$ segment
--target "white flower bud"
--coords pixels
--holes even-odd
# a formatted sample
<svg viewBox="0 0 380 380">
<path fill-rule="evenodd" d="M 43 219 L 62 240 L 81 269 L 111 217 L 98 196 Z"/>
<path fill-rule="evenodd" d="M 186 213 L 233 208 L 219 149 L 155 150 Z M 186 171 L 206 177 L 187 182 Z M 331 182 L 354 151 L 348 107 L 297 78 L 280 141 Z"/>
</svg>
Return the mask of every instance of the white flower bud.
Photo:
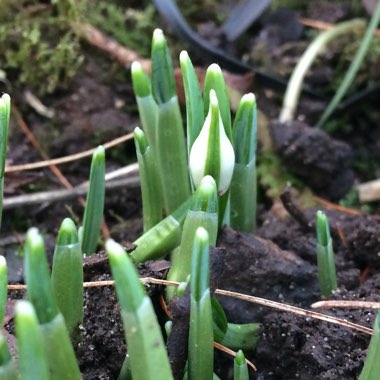
<svg viewBox="0 0 380 380">
<path fill-rule="evenodd" d="M 201 131 L 194 143 L 191 149 L 189 160 L 190 170 L 195 187 L 198 187 L 203 177 L 210 174 L 215 180 L 218 190 L 219 195 L 223 194 L 228 190 L 231 180 L 234 168 L 235 158 L 233 147 L 225 132 L 219 110 L 218 101 L 215 91 L 211 89 L 210 94 L 210 104 L 209 111 Z"/>
</svg>

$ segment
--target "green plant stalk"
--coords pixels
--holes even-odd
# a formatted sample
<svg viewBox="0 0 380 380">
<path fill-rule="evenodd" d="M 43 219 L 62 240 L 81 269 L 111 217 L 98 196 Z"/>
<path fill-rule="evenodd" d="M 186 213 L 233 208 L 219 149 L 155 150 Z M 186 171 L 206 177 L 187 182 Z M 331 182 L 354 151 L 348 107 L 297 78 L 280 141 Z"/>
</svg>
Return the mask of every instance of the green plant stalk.
<svg viewBox="0 0 380 380">
<path fill-rule="evenodd" d="M 319 210 L 316 216 L 316 225 L 317 247 L 317 262 L 319 279 L 321 294 L 326 297 L 329 297 L 333 291 L 337 288 L 336 272 L 334 255 L 328 220 L 325 214 Z"/>
<path fill-rule="evenodd" d="M 279 121 L 284 123 L 293 120 L 305 76 L 318 55 L 325 49 L 328 43 L 341 35 L 344 35 L 357 29 L 361 28 L 365 25 L 363 20 L 354 19 L 340 23 L 332 28 L 319 34 L 308 47 L 299 60 L 291 75 L 284 97 L 282 108 L 280 114 Z"/>
<path fill-rule="evenodd" d="M 122 367 L 118 376 L 117 380 L 133 380 L 132 378 L 130 362 L 130 358 L 127 354 L 124 360 Z"/>
<path fill-rule="evenodd" d="M 125 331 L 126 340 L 128 345 L 128 354 L 130 358 L 132 377 L 136 379 L 153 380 L 168 380 L 173 379 L 168 358 L 158 322 L 150 299 L 146 294 L 144 289 L 141 283 L 136 269 L 126 253 L 120 245 L 109 239 L 106 243 L 106 248 L 109 258 L 112 275 L 115 281 L 116 291 L 121 310 Z"/>
<path fill-rule="evenodd" d="M 191 203 L 191 197 L 178 207 L 175 211 L 137 239 L 133 244 L 137 247 L 129 254 L 135 263 L 141 263 L 147 260 L 159 259 L 164 257 L 180 244 L 182 231 L 182 226 Z"/>
<path fill-rule="evenodd" d="M 257 183 L 256 176 L 256 158 L 257 136 L 257 111 L 256 100 L 254 94 L 250 93 L 243 96 L 240 102 L 234 122 L 233 131 L 233 143 L 235 154 L 235 165 L 230 187 L 231 198 L 230 209 L 231 226 L 236 229 L 247 232 L 254 232 L 256 228 Z"/>
<path fill-rule="evenodd" d="M 375 9 L 359 47 L 347 72 L 346 73 L 344 78 L 333 98 L 325 110 L 317 124 L 317 127 L 322 127 L 326 122 L 335 110 L 338 105 L 347 92 L 347 91 L 354 80 L 357 73 L 366 55 L 373 37 L 375 31 L 380 21 L 380 2 L 378 1 Z"/>
<path fill-rule="evenodd" d="M 193 195 L 191 205 L 184 222 L 181 242 L 178 253 L 175 255 L 174 260 L 168 274 L 168 280 L 181 282 L 185 282 L 191 271 L 192 254 L 194 238 L 196 231 L 199 227 L 203 227 L 208 232 L 210 244 L 214 246 L 216 245 L 218 226 L 218 212 L 217 214 L 218 201 L 216 185 L 214 179 L 210 176 L 205 176 L 201 183 Z M 166 293 L 167 299 L 171 299 L 177 293 L 175 287 L 166 287 Z"/>
<path fill-rule="evenodd" d="M 79 325 L 83 320 L 83 262 L 81 250 L 76 227 L 72 219 L 66 218 L 62 223 L 59 231 L 56 244 L 53 258 L 52 275 L 52 285 L 58 307 L 63 316 L 69 333 L 73 340 L 77 334 Z"/>
<path fill-rule="evenodd" d="M 32 305 L 26 301 L 20 301 L 16 304 L 15 321 L 15 326 L 18 346 L 19 364 L 20 376 L 21 380 L 50 380 L 48 369 L 47 360 L 43 343 L 42 333 L 39 327 L 37 317 Z"/>
<path fill-rule="evenodd" d="M 4 176 L 6 157 L 8 137 L 9 126 L 10 114 L 10 102 L 11 102 L 9 94 L 3 94 L 0 98 L 0 226 L 1 228 L 2 215 L 3 203 L 4 181 Z"/>
<path fill-rule="evenodd" d="M 241 350 L 239 350 L 236 355 L 235 359 L 234 360 L 234 375 L 233 379 L 236 380 L 249 380 L 248 366 L 247 365 L 244 354 Z"/>
<path fill-rule="evenodd" d="M 208 115 L 207 114 L 209 110 L 210 98 L 210 91 L 214 90 L 216 94 L 218 100 L 220 111 L 221 116 L 226 134 L 230 141 L 232 140 L 231 118 L 230 105 L 228 96 L 227 89 L 221 68 L 217 64 L 213 64 L 208 67 L 206 72 L 204 86 L 204 115 Z"/>
<path fill-rule="evenodd" d="M 35 309 L 43 336 L 43 341 L 49 367 L 50 375 L 52 380 L 74 380 L 81 379 L 81 377 L 64 319 L 57 306 L 49 274 L 43 239 L 36 228 L 31 228 L 27 233 L 25 245 L 25 263 L 24 267 L 26 283 L 28 288 L 27 294 Z"/>
<path fill-rule="evenodd" d="M 2 256 L 0 256 L 0 324 L 2 327 L 3 323 L 7 301 L 7 289 L 8 281 L 7 268 L 6 259 Z"/>
<path fill-rule="evenodd" d="M 376 380 L 379 378 L 380 370 L 380 313 L 379 311 L 375 320 L 373 332 L 370 342 L 366 359 L 362 370 L 358 380 Z"/>
<path fill-rule="evenodd" d="M 95 253 L 99 238 L 103 215 L 105 191 L 105 149 L 100 145 L 95 151 L 92 158 L 88 191 L 87 196 L 83 220 L 82 252 L 88 255 Z"/>
<path fill-rule="evenodd" d="M 197 76 L 195 70 L 187 52 L 186 51 L 182 51 L 179 58 L 183 81 L 186 103 L 187 131 L 187 139 L 188 157 L 190 154 L 191 147 L 201 131 L 204 121 L 203 109 L 204 109 L 202 94 Z"/>
<path fill-rule="evenodd" d="M 8 347 L 7 342 L 5 338 L 1 332 L 0 335 L 0 380 L 17 380 L 18 378 L 16 370 Z"/>
<path fill-rule="evenodd" d="M 140 183 L 142 198 L 143 220 L 144 232 L 148 231 L 162 220 L 162 209 L 160 192 L 158 191 L 159 187 L 159 181 L 156 163 L 152 150 L 148 143 L 144 133 L 140 128 L 135 128 L 134 137 L 135 144 L 140 176 Z"/>
<path fill-rule="evenodd" d="M 213 327 L 211 301 L 209 286 L 209 239 L 207 231 L 203 228 L 199 227 L 196 232 L 194 239 L 192 258 L 192 267 L 190 284 L 191 288 L 189 341 L 188 366 L 188 376 L 189 380 L 208 380 L 212 378 L 213 374 Z"/>
</svg>

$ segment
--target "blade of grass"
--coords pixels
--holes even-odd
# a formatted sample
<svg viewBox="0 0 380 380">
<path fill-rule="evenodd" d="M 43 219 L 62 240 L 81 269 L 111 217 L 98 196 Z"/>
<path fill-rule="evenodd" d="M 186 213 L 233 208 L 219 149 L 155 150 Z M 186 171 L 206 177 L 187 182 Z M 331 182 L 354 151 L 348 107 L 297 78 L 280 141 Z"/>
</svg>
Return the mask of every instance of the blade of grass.
<svg viewBox="0 0 380 380">
<path fill-rule="evenodd" d="M 116 290 L 121 309 L 124 324 L 126 340 L 128 345 L 128 353 L 130 360 L 132 375 L 134 379 L 155 380 L 168 380 L 173 379 L 166 351 L 160 329 L 152 304 L 141 283 L 136 269 L 126 253 L 121 246 L 112 240 L 106 241 L 106 249 L 109 257 L 112 275 L 115 281 Z"/>
<path fill-rule="evenodd" d="M 100 145 L 95 151 L 92 158 L 91 168 L 90 173 L 89 186 L 83 220 L 83 229 L 82 252 L 88 255 L 95 253 L 99 238 L 102 221 L 104 207 L 105 187 L 105 149 Z"/>
<path fill-rule="evenodd" d="M 346 73 L 344 78 L 333 98 L 325 110 L 317 124 L 317 127 L 322 127 L 330 117 L 335 110 L 338 105 L 347 92 L 347 91 L 354 80 L 356 75 L 359 70 L 362 63 L 369 48 L 374 35 L 374 33 L 380 21 L 380 1 L 378 1 L 374 12 L 369 23 L 366 31 L 363 37 L 359 47 L 347 72 Z"/>
</svg>

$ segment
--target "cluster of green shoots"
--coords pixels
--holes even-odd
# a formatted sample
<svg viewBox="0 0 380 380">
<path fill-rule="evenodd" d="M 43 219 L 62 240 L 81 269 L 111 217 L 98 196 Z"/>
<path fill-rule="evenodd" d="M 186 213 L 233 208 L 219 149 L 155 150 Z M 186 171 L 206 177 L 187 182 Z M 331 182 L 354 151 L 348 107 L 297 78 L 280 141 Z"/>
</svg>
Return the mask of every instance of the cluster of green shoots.
<svg viewBox="0 0 380 380">
<path fill-rule="evenodd" d="M 222 307 L 210 290 L 210 246 L 215 246 L 220 225 L 226 224 L 242 231 L 254 232 L 256 227 L 256 181 L 255 162 L 257 121 L 255 96 L 249 93 L 242 97 L 233 124 L 226 86 L 221 69 L 215 63 L 208 68 L 202 93 L 195 70 L 187 53 L 181 52 L 180 61 L 186 98 L 187 140 L 185 136 L 176 91 L 172 60 L 162 31 L 156 30 L 153 35 L 151 77 L 146 74 L 139 63 L 135 62 L 132 67 L 132 78 L 143 129 L 135 128 L 135 142 L 140 174 L 143 208 L 144 234 L 134 242 L 136 247 L 129 255 L 121 245 L 110 239 L 105 244 L 123 320 L 128 351 L 118 379 L 171 380 L 173 376 L 161 329 L 149 297 L 140 281 L 136 264 L 170 255 L 172 264 L 167 278 L 179 285 L 166 288 L 166 300 L 184 296 L 189 298 L 190 317 L 187 350 L 187 363 L 181 376 L 190 380 L 209 380 L 217 377 L 213 371 L 214 341 L 238 352 L 234 361 L 234 380 L 249 379 L 247 363 L 243 351 L 253 351 L 257 342 L 258 324 L 253 323 L 241 325 L 228 322 Z M 73 380 L 81 378 L 72 343 L 77 343 L 79 326 L 83 321 L 83 254 L 92 255 L 97 248 L 102 220 L 104 203 L 105 152 L 100 146 L 93 155 L 87 199 L 82 226 L 78 227 L 68 218 L 62 222 L 57 238 L 51 275 L 47 262 L 43 238 L 37 229 L 31 227 L 26 236 L 24 269 L 28 300 L 17 302 L 15 316 L 18 353 L 18 367 L 14 365 L 5 339 L 0 333 L 0 379 L 42 380 L 47 379 Z M 317 217 L 318 264 L 322 295 L 329 296 L 336 287 L 335 268 L 329 227 L 325 214 L 318 212 Z M 2 197 L 6 145 L 9 123 L 10 101 L 8 94 L 0 97 L 0 168 Z M 373 366 L 379 365 L 378 354 L 379 328 L 375 329 L 375 334 L 361 380 L 372 380 Z M 7 295 L 7 272 L 5 259 L 0 256 L 0 322 L 4 318 Z"/>
</svg>

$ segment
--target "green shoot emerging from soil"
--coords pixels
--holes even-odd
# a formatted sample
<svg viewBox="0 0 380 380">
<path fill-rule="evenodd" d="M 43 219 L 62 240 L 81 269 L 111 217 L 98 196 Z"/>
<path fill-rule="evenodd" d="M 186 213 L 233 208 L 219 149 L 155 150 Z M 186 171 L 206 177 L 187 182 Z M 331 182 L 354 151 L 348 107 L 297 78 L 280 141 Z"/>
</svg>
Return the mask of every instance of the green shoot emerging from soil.
<svg viewBox="0 0 380 380">
<path fill-rule="evenodd" d="M 318 271 L 321 294 L 326 297 L 329 297 L 333 291 L 337 288 L 336 272 L 335 267 L 335 261 L 329 225 L 327 217 L 322 211 L 318 211 L 316 217 L 317 254 Z"/>
</svg>

